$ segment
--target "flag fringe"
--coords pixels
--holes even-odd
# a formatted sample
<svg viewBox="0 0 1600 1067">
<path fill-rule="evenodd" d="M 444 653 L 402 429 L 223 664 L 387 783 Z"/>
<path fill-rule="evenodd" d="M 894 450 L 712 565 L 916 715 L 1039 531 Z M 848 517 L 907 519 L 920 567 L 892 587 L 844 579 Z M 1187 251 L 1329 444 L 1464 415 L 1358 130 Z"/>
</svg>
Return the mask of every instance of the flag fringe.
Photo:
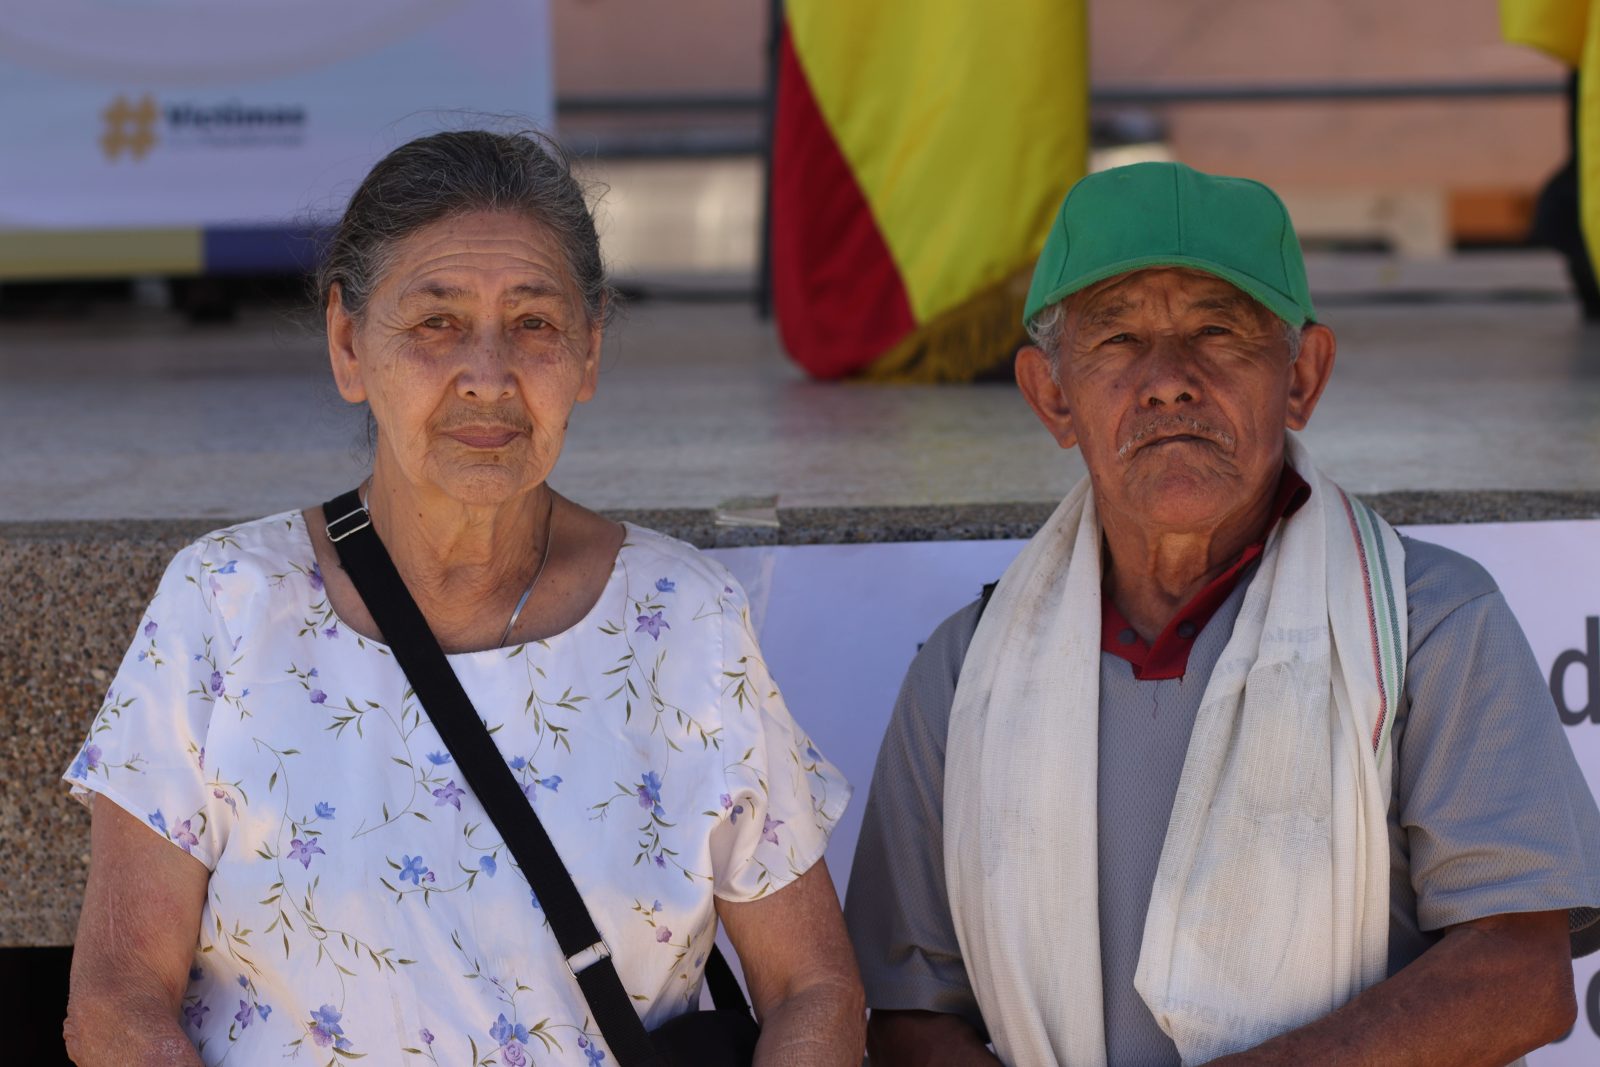
<svg viewBox="0 0 1600 1067">
<path fill-rule="evenodd" d="M 1028 341 L 1021 319 L 1032 269 L 1031 265 L 988 287 L 918 328 L 856 374 L 859 380 L 889 383 L 958 383 L 997 378 L 1009 378 L 1012 359 L 1018 347 Z"/>
</svg>

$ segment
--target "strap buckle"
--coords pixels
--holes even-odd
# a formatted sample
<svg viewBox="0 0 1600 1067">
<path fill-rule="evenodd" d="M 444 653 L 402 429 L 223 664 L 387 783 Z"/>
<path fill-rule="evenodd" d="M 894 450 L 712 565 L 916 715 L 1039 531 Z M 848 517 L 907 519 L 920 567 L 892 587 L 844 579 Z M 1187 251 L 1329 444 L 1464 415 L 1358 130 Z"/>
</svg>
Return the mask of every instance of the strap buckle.
<svg viewBox="0 0 1600 1067">
<path fill-rule="evenodd" d="M 603 939 L 567 957 L 565 961 L 570 974 L 577 980 L 580 974 L 599 963 L 612 957 L 612 953 L 608 945 Z"/>
<path fill-rule="evenodd" d="M 359 507 L 343 515 L 326 523 L 326 531 L 331 542 L 336 543 L 353 534 L 367 528 L 371 525 L 370 512 L 364 507 Z M 359 522 L 346 528 L 341 528 L 336 532 L 335 528 L 359 516 Z"/>
</svg>

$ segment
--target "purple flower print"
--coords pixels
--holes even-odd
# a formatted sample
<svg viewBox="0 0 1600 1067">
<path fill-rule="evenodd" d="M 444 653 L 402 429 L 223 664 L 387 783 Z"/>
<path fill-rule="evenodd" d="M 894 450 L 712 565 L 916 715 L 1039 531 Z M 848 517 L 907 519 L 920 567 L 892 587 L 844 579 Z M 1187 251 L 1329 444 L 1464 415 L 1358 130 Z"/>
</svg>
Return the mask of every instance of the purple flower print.
<svg viewBox="0 0 1600 1067">
<path fill-rule="evenodd" d="M 436 799 L 436 806 L 451 805 L 457 810 L 461 810 L 460 796 L 465 795 L 465 790 L 460 789 L 452 778 L 442 787 L 432 790 L 432 794 Z"/>
<path fill-rule="evenodd" d="M 721 801 L 723 808 L 730 813 L 730 823 L 736 825 L 738 816 L 744 813 L 745 809 L 742 804 L 736 805 L 733 802 L 730 794 L 722 794 Z"/>
<path fill-rule="evenodd" d="M 523 1024 L 518 1023 L 514 1024 L 508 1021 L 504 1013 L 500 1013 L 497 1019 L 489 1029 L 489 1034 L 496 1044 L 504 1046 L 516 1042 L 526 1043 L 529 1039 L 529 1032 Z"/>
<path fill-rule="evenodd" d="M 221 671 L 213 671 L 210 678 L 210 686 L 211 692 L 215 695 L 220 696 L 224 694 L 224 680 Z"/>
<path fill-rule="evenodd" d="M 636 789 L 640 807 L 651 811 L 656 818 L 664 818 L 665 812 L 661 805 L 661 781 L 657 772 L 651 771 L 644 774 L 641 778 L 641 784 Z"/>
<path fill-rule="evenodd" d="M 479 860 L 479 867 L 481 871 L 491 878 L 494 877 L 497 871 L 497 864 L 495 858 L 489 854 L 482 854 Z"/>
<path fill-rule="evenodd" d="M 667 926 L 663 925 L 656 928 L 655 939 L 658 943 L 665 943 L 671 940 L 672 934 L 671 930 Z"/>
<path fill-rule="evenodd" d="M 428 1028 L 424 1027 L 419 1032 L 419 1039 L 423 1045 L 430 1046 L 434 1042 L 435 1038 Z"/>
<path fill-rule="evenodd" d="M 223 800 L 233 812 L 236 817 L 238 813 L 238 807 L 236 799 L 220 788 L 213 788 L 213 795 L 214 798 Z"/>
<path fill-rule="evenodd" d="M 534 779 L 534 784 L 554 792 L 558 791 L 563 779 L 558 775 L 553 775 L 547 777 Z"/>
<path fill-rule="evenodd" d="M 321 849 L 315 838 L 294 838 L 291 842 L 291 846 L 288 856 L 292 860 L 301 862 L 304 868 L 308 870 L 314 855 L 326 855 L 325 851 Z"/>
<path fill-rule="evenodd" d="M 314 805 L 314 811 L 317 818 L 331 820 L 335 819 L 335 808 L 326 801 L 320 801 Z"/>
<path fill-rule="evenodd" d="M 197 758 L 197 763 L 200 770 L 204 772 L 205 766 L 205 748 L 201 747 L 198 751 Z"/>
<path fill-rule="evenodd" d="M 605 1053 L 599 1049 L 595 1043 L 591 1041 L 585 1036 L 579 1036 L 578 1041 L 579 1047 L 584 1051 L 589 1067 L 597 1067 L 605 1058 Z"/>
<path fill-rule="evenodd" d="M 327 699 L 327 694 L 323 691 L 319 689 L 312 689 L 309 694 L 310 703 L 322 705 Z"/>
<path fill-rule="evenodd" d="M 655 865 L 660 869 L 665 869 L 666 865 L 665 855 L 664 852 L 658 852 L 653 858 Z"/>
<path fill-rule="evenodd" d="M 198 837 L 192 832 L 190 819 L 186 819 L 174 827 L 169 836 L 171 840 L 180 845 L 186 853 L 192 853 L 192 848 L 198 844 Z"/>
<path fill-rule="evenodd" d="M 662 903 L 658 900 L 654 900 L 652 906 L 652 913 L 659 912 L 662 910 Z"/>
<path fill-rule="evenodd" d="M 403 865 L 398 876 L 401 881 L 409 880 L 414 885 L 420 885 L 421 877 L 430 873 L 428 869 L 424 864 L 421 855 L 414 857 L 407 855 L 403 855 Z"/>
<path fill-rule="evenodd" d="M 205 976 L 202 968 L 197 965 L 192 965 L 189 971 L 188 979 L 191 984 L 199 981 Z"/>
<path fill-rule="evenodd" d="M 147 651 L 141 650 L 136 657 L 136 661 L 143 662 L 147 657 Z"/>
<path fill-rule="evenodd" d="M 237 978 L 237 982 L 241 988 L 248 988 L 248 979 L 243 975 L 239 975 Z"/>
<path fill-rule="evenodd" d="M 452 762 L 452 756 L 446 752 L 436 751 L 427 754 L 427 759 L 435 766 L 442 766 Z"/>
<path fill-rule="evenodd" d="M 321 1008 L 310 1013 L 311 1022 L 310 1035 L 317 1046 L 324 1047 L 331 1045 L 341 1050 L 349 1049 L 350 1043 L 344 1038 L 341 1024 L 342 1014 L 331 1005 L 325 1003 Z"/>
<path fill-rule="evenodd" d="M 220 574 L 235 574 L 236 570 L 237 560 L 230 560 L 224 565 L 216 569 L 215 573 Z"/>
<path fill-rule="evenodd" d="M 69 771 L 69 777 L 78 778 L 83 778 L 98 767 L 102 752 L 99 746 L 92 744 L 88 744 L 81 750 Z"/>
<path fill-rule="evenodd" d="M 664 577 L 657 580 L 655 587 L 658 593 L 670 593 L 675 592 L 675 582 Z"/>
<path fill-rule="evenodd" d="M 516 756 L 510 761 L 509 765 L 513 771 L 520 771 L 527 766 L 527 760 L 521 756 Z"/>
<path fill-rule="evenodd" d="M 340 635 L 337 622 L 322 631 L 324 636 L 333 639 L 337 639 Z"/>
<path fill-rule="evenodd" d="M 169 830 L 163 813 L 158 809 L 147 816 L 147 821 L 154 827 L 160 831 L 165 835 Z"/>
<path fill-rule="evenodd" d="M 319 674 L 319 668 L 314 667 L 308 672 L 307 676 L 308 678 L 313 677 L 317 677 Z"/>
<path fill-rule="evenodd" d="M 774 820 L 768 815 L 764 815 L 764 823 L 762 833 L 763 839 L 775 845 L 780 843 L 776 832 L 778 827 L 784 825 L 784 820 Z"/>
<path fill-rule="evenodd" d="M 314 563 L 307 574 L 309 583 L 313 591 L 320 592 L 324 589 L 324 581 L 319 563 Z"/>
<path fill-rule="evenodd" d="M 248 1001 L 244 1000 L 239 1000 L 239 1010 L 235 1013 L 234 1018 L 239 1025 L 240 1030 L 248 1028 L 254 1017 L 254 1013 Z"/>
<path fill-rule="evenodd" d="M 197 1000 L 194 1004 L 185 1005 L 182 1012 L 187 1024 L 196 1029 L 200 1028 L 203 1024 L 205 1015 L 212 1009 L 201 1000 Z"/>
<path fill-rule="evenodd" d="M 635 632 L 645 632 L 658 641 L 661 629 L 671 629 L 670 624 L 663 620 L 663 612 L 659 611 L 649 615 L 642 614 L 636 617 L 637 624 Z"/>
<path fill-rule="evenodd" d="M 507 1067 L 526 1067 L 528 1062 L 522 1045 L 513 1042 L 502 1046 L 501 1053 Z"/>
<path fill-rule="evenodd" d="M 262 1004 L 258 1003 L 256 1007 L 257 1014 L 264 1022 L 273 1010 L 270 1005 Z"/>
<path fill-rule="evenodd" d="M 159 627 L 155 620 L 147 621 L 143 629 L 144 636 L 148 638 L 153 638 L 158 631 Z"/>
</svg>

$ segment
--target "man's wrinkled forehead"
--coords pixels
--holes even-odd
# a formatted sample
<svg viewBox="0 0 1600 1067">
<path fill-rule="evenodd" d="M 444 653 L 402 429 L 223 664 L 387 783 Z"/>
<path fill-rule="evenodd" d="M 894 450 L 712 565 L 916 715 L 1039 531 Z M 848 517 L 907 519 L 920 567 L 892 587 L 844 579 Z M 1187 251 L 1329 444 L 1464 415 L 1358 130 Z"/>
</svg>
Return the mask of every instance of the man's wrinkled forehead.
<svg viewBox="0 0 1600 1067">
<path fill-rule="evenodd" d="M 1272 314 L 1252 297 L 1223 279 L 1202 271 L 1183 268 L 1152 268 L 1118 275 L 1086 287 L 1068 298 L 1066 311 L 1070 319 L 1080 326 L 1094 326 L 1119 321 L 1154 305 L 1177 311 L 1212 311 L 1234 318 L 1257 322 Z M 1169 279 L 1176 284 L 1167 286 L 1150 284 Z"/>
</svg>

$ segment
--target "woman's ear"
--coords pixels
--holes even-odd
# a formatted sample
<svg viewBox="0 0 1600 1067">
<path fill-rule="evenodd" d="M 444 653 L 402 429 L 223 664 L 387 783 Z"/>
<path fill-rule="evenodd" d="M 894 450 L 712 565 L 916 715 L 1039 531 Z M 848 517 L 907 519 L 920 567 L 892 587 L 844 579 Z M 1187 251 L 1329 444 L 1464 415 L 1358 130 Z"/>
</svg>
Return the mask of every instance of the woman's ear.
<svg viewBox="0 0 1600 1067">
<path fill-rule="evenodd" d="M 328 296 L 326 316 L 326 331 L 331 368 L 336 385 L 342 398 L 353 404 L 363 403 L 368 399 L 354 346 L 357 327 L 355 319 L 344 307 L 340 283 L 334 283 Z"/>
</svg>

